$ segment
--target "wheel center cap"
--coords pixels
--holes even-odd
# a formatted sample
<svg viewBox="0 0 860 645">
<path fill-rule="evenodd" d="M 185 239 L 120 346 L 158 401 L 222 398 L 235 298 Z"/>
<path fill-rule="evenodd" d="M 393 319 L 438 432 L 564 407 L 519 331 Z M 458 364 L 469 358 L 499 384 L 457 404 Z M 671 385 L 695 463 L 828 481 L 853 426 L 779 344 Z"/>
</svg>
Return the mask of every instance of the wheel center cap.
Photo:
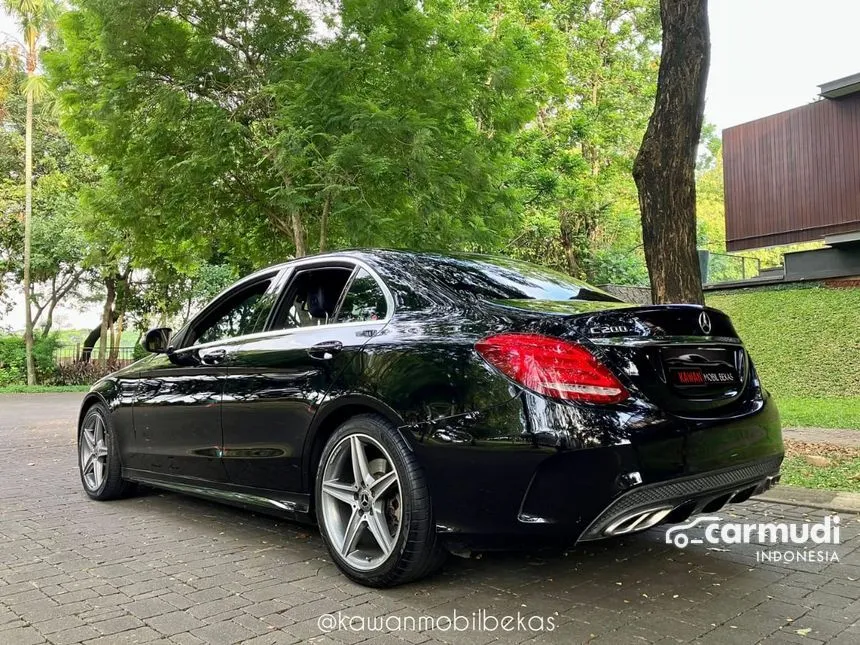
<svg viewBox="0 0 860 645">
<path fill-rule="evenodd" d="M 362 490 L 359 494 L 359 504 L 362 510 L 368 510 L 371 505 L 371 496 L 368 490 Z"/>
</svg>

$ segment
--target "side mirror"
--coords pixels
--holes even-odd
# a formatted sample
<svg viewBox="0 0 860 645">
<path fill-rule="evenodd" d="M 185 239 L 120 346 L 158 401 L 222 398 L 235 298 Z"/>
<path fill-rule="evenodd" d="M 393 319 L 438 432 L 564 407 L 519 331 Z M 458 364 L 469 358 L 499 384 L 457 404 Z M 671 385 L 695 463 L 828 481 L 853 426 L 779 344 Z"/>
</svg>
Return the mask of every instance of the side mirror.
<svg viewBox="0 0 860 645">
<path fill-rule="evenodd" d="M 156 328 L 148 331 L 144 339 L 143 344 L 144 349 L 150 353 L 161 354 L 169 353 L 169 343 L 172 330 L 169 328 Z"/>
</svg>

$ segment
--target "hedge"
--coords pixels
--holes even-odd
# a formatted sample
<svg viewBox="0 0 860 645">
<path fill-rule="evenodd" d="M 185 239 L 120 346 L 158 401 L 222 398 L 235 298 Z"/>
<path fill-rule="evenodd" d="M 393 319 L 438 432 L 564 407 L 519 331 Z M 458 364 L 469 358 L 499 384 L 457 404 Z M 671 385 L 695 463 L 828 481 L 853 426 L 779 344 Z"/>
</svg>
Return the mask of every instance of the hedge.
<svg viewBox="0 0 860 645">
<path fill-rule="evenodd" d="M 7 335 L 0 337 L 0 386 L 16 385 L 26 383 L 26 351 L 24 339 L 20 336 Z M 47 337 L 36 337 L 34 345 L 34 356 L 38 383 L 52 380 L 55 368 L 53 355 L 60 342 L 54 334 Z"/>
</svg>

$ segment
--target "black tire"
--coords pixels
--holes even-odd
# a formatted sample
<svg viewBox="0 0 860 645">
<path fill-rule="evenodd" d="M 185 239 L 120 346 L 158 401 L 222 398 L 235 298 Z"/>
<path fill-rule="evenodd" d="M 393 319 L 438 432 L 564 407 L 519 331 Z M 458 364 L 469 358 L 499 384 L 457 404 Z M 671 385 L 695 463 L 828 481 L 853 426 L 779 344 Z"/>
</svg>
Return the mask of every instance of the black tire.
<svg viewBox="0 0 860 645">
<path fill-rule="evenodd" d="M 78 454 L 79 472 L 84 490 L 89 497 L 95 500 L 104 501 L 122 498 L 132 493 L 135 487 L 133 483 L 123 480 L 121 475 L 122 467 L 118 444 L 110 416 L 102 403 L 96 403 L 88 409 L 78 430 L 77 450 Z M 93 486 L 86 475 L 84 469 L 82 444 L 85 440 L 84 434 L 85 429 L 95 427 L 100 421 L 103 425 L 103 434 L 106 451 L 103 475 L 97 486 Z"/>
<path fill-rule="evenodd" d="M 322 452 L 315 481 L 315 507 L 321 534 L 334 561 L 346 577 L 361 585 L 377 588 L 385 588 L 399 585 L 430 575 L 442 565 L 447 555 L 436 534 L 430 494 L 424 473 L 405 440 L 393 425 L 378 415 L 368 414 L 354 417 L 342 424 L 328 440 Z M 400 488 L 400 528 L 391 554 L 378 567 L 368 570 L 355 569 L 336 549 L 322 509 L 322 487 L 326 465 L 337 447 L 347 438 L 353 435 L 363 435 L 376 441 L 384 447 L 396 472 Z"/>
</svg>

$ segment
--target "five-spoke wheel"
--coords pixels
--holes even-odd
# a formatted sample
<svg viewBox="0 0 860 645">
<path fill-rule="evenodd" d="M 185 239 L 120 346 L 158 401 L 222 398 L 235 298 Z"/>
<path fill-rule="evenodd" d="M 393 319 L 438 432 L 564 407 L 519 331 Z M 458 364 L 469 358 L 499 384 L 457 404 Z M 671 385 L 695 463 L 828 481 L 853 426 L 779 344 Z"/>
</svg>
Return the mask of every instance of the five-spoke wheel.
<svg viewBox="0 0 860 645">
<path fill-rule="evenodd" d="M 90 490 L 97 491 L 104 481 L 107 465 L 108 450 L 107 450 L 104 419 L 98 414 L 94 414 L 87 417 L 88 424 L 81 429 L 80 454 L 81 474 L 86 487 Z"/>
<path fill-rule="evenodd" d="M 347 576 L 363 584 L 380 587 L 395 585 L 425 575 L 441 564 L 444 553 L 436 538 L 429 493 L 421 470 L 402 436 L 382 418 L 374 415 L 362 415 L 347 421 L 329 439 L 323 452 L 316 479 L 316 510 L 322 534 L 335 561 Z"/>
<path fill-rule="evenodd" d="M 332 451 L 325 465 L 322 484 L 322 502 L 320 510 L 335 547 L 343 558 L 356 569 L 364 570 L 376 568 L 391 555 L 400 530 L 402 501 L 399 480 L 390 456 L 383 446 L 368 435 L 356 433 L 343 438 Z"/>
<path fill-rule="evenodd" d="M 102 500 L 116 499 L 125 495 L 131 490 L 132 485 L 122 479 L 120 457 L 108 411 L 102 403 L 96 403 L 87 409 L 79 428 L 78 439 L 78 450 L 80 474 L 85 492 L 93 499 Z"/>
</svg>

